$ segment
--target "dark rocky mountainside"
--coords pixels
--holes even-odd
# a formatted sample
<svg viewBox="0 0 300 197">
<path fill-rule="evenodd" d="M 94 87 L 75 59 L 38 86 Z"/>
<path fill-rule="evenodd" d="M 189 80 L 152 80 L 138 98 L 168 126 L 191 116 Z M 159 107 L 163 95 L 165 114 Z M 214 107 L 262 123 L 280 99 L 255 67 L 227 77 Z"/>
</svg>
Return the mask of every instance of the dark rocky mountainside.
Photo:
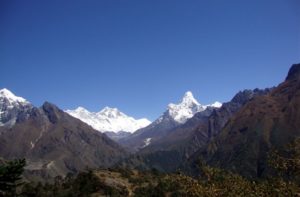
<svg viewBox="0 0 300 197">
<path fill-rule="evenodd" d="M 233 171 L 249 177 L 259 177 L 268 174 L 269 170 L 267 166 L 268 154 L 273 148 L 280 149 L 300 136 L 300 64 L 294 64 L 291 68 L 285 81 L 275 88 L 268 94 L 254 98 L 240 109 L 229 121 L 222 130 L 220 134 L 205 147 L 193 155 L 190 159 L 188 166 L 194 161 L 200 158 L 206 160 L 208 164 Z"/>
<path fill-rule="evenodd" d="M 144 146 L 145 146 L 145 141 L 147 138 L 151 138 L 152 142 L 156 140 L 156 138 L 160 138 L 164 136 L 171 130 L 177 126 L 179 125 L 179 124 L 166 114 L 164 114 L 162 119 L 160 121 L 160 119 L 154 122 L 148 126 L 144 128 L 140 129 L 134 133 L 124 138 L 119 140 L 120 141 L 118 142 L 127 147 L 132 151 L 136 152 Z"/>
<path fill-rule="evenodd" d="M 50 103 L 46 102 L 41 108 L 34 107 L 27 111 L 26 118 L 16 122 L 17 123 L 10 127 L 4 126 L 0 127 L 0 156 L 5 159 L 22 158 L 26 158 L 28 163 L 27 169 L 27 173 L 41 176 L 45 179 L 59 175 L 64 175 L 68 172 L 77 172 L 86 168 L 108 167 L 126 155 L 122 147 L 107 137 L 81 121 L 69 115 Z"/>
</svg>

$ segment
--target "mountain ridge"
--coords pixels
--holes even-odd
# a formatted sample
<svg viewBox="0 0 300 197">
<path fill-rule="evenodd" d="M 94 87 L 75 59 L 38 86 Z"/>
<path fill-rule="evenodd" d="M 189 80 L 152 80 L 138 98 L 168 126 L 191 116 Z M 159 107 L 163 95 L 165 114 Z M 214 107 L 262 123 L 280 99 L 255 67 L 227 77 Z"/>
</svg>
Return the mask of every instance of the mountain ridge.
<svg viewBox="0 0 300 197">
<path fill-rule="evenodd" d="M 86 109 L 82 107 L 79 107 L 74 110 L 66 110 L 66 112 L 74 117 L 79 119 L 93 127 L 95 129 L 101 132 L 112 132 L 116 133 L 121 132 L 127 132 L 131 133 L 139 129 L 147 126 L 151 123 L 148 119 L 144 118 L 139 119 L 135 119 L 132 117 L 128 116 L 116 108 L 105 107 L 101 110 L 98 112 L 91 112 Z"/>
<path fill-rule="evenodd" d="M 294 64 L 290 69 L 285 80 L 267 94 L 254 98 L 240 109 L 226 124 L 218 136 L 190 157 L 188 163 L 184 166 L 193 166 L 195 162 L 200 159 L 204 160 L 207 164 L 218 167 L 238 173 L 246 177 L 254 178 L 259 177 L 265 177 L 271 173 L 270 165 L 268 167 L 268 159 L 270 152 L 274 149 L 281 150 L 287 144 L 300 137 L 300 64 Z"/>
<path fill-rule="evenodd" d="M 124 148 L 103 134 L 95 130 L 90 126 L 66 113 L 55 105 L 49 102 L 45 102 L 41 107 L 37 107 L 30 105 L 32 107 L 24 109 L 14 105 L 12 109 L 15 113 L 10 118 L 16 121 L 11 125 L 4 125 L 0 126 L 0 155 L 5 159 L 26 158 L 27 164 L 25 173 L 27 178 L 32 179 L 37 179 L 43 181 L 51 179 L 59 175 L 64 176 L 69 172 L 75 173 L 84 170 L 87 166 L 91 168 L 108 167 L 125 157 L 127 153 Z"/>
</svg>

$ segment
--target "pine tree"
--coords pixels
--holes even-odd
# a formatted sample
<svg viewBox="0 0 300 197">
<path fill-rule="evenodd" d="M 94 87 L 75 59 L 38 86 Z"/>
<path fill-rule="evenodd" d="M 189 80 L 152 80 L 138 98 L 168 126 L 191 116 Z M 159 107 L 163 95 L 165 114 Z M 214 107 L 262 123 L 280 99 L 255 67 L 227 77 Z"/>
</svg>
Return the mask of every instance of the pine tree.
<svg viewBox="0 0 300 197">
<path fill-rule="evenodd" d="M 0 195 L 9 196 L 16 196 L 16 188 L 22 184 L 21 180 L 22 178 L 21 176 L 24 170 L 24 166 L 26 165 L 26 160 L 24 159 L 17 159 L 15 160 L 6 162 L 5 164 L 0 166 Z"/>
</svg>

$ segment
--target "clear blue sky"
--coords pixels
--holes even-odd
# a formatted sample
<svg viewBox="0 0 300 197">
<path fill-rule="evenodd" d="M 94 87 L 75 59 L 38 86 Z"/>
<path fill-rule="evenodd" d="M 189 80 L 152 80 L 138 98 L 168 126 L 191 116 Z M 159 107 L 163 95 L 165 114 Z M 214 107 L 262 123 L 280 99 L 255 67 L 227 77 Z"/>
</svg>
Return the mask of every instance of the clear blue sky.
<svg viewBox="0 0 300 197">
<path fill-rule="evenodd" d="M 237 91 L 247 88 L 263 88 L 276 85 L 284 79 L 291 64 L 300 62 L 300 0 L 208 0 L 204 1 L 182 0 L 94 0 L 47 0 L 43 1 L 21 0 L 0 0 L 0 65 L 1 71 L 0 88 L 6 87 L 39 107 L 46 99 L 64 109 L 68 109 L 83 106 L 92 111 L 97 111 L 106 106 L 117 107 L 122 111 L 137 118 L 146 117 L 152 120 L 159 116 L 169 102 L 178 102 L 186 90 L 191 90 L 200 103 L 207 104 L 217 100 L 223 102 L 230 100 Z"/>
</svg>

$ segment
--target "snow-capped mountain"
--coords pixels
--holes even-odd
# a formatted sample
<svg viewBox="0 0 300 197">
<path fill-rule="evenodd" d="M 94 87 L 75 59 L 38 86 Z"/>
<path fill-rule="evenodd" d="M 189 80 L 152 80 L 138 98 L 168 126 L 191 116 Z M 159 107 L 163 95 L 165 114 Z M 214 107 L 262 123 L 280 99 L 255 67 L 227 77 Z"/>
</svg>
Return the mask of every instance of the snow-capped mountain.
<svg viewBox="0 0 300 197">
<path fill-rule="evenodd" d="M 170 103 L 168 106 L 167 113 L 177 122 L 182 124 L 187 121 L 186 120 L 190 118 L 196 113 L 202 111 L 204 111 L 206 107 L 198 103 L 198 102 L 193 96 L 192 92 L 189 91 L 185 93 L 183 98 L 182 99 L 181 103 L 177 104 Z"/>
<path fill-rule="evenodd" d="M 207 105 L 203 105 L 198 102 L 194 97 L 191 91 L 187 91 L 184 95 L 180 103 L 176 104 L 170 103 L 167 108 L 167 109 L 161 116 L 148 126 L 139 130 L 133 134 L 119 141 L 124 145 L 130 147 L 135 150 L 148 146 L 149 144 L 166 135 L 170 132 L 175 128 L 187 122 L 187 120 L 193 117 L 196 113 L 203 112 L 211 113 L 213 108 L 218 108 L 222 106 L 221 102 L 216 102 L 212 104 Z"/>
<path fill-rule="evenodd" d="M 223 104 L 219 102 L 212 103 L 214 104 L 204 105 L 200 104 L 194 97 L 191 91 L 187 91 L 184 95 L 181 102 L 179 104 L 175 104 L 171 103 L 168 105 L 167 110 L 160 118 L 160 120 L 164 118 L 165 115 L 169 116 L 175 121 L 180 124 L 182 124 L 192 117 L 197 113 L 203 111 L 209 107 L 220 108 Z"/>
<path fill-rule="evenodd" d="M 12 92 L 5 88 L 4 88 L 0 90 L 0 101 L 2 104 L 5 100 L 11 105 L 9 106 L 28 104 L 29 102 L 25 99 L 21 97 L 19 97 L 13 94 Z"/>
<path fill-rule="evenodd" d="M 114 108 L 106 107 L 99 112 L 91 112 L 82 107 L 78 107 L 77 109 L 73 110 L 67 110 L 65 111 L 74 117 L 79 119 L 93 127 L 95 129 L 102 132 L 113 132 L 117 133 L 121 131 L 129 132 L 131 133 L 141 128 L 148 126 L 151 122 L 145 118 L 137 120 L 121 112 L 116 108 Z"/>
<path fill-rule="evenodd" d="M 23 117 L 21 118 L 24 118 L 25 114 L 25 112 L 33 107 L 30 103 L 23 98 L 15 95 L 10 91 L 5 88 L 0 90 L 0 126 L 10 126 L 14 125 L 18 118 L 20 118 L 20 113 L 22 112 Z"/>
</svg>

